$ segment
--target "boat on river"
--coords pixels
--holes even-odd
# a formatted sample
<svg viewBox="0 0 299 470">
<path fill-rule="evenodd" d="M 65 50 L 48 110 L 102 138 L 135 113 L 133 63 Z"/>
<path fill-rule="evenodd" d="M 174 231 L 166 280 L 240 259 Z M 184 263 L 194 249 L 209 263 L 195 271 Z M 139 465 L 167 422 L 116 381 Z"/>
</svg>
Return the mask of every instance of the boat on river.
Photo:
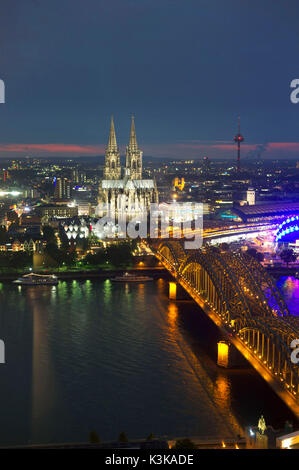
<svg viewBox="0 0 299 470">
<path fill-rule="evenodd" d="M 40 285 L 56 285 L 58 284 L 58 280 L 57 276 L 53 275 L 45 275 L 33 273 L 29 273 L 21 277 L 14 281 L 13 282 L 20 285 L 27 285 L 31 286 Z"/>
<path fill-rule="evenodd" d="M 111 281 L 116 282 L 144 282 L 153 281 L 153 278 L 148 276 L 136 274 L 133 274 L 126 272 L 121 276 L 117 276 L 115 277 L 110 279 Z"/>
</svg>

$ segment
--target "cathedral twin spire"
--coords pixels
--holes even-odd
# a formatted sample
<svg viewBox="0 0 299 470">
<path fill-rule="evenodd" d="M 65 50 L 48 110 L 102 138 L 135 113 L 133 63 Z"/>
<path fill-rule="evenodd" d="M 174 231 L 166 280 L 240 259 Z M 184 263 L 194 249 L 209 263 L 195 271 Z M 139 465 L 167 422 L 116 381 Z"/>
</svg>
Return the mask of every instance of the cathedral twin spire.
<svg viewBox="0 0 299 470">
<path fill-rule="evenodd" d="M 111 122 L 109 139 L 108 144 L 108 150 L 111 152 L 117 152 L 118 150 L 117 144 L 115 131 L 114 122 L 113 116 L 111 116 Z"/>
<path fill-rule="evenodd" d="M 113 116 L 111 118 L 111 123 L 108 144 L 106 151 L 105 161 L 104 176 L 104 180 L 112 180 L 116 179 L 117 180 L 121 179 L 120 153 L 119 152 L 116 139 Z"/>
<path fill-rule="evenodd" d="M 126 161 L 125 176 L 131 179 L 142 179 L 142 152 L 138 149 L 135 126 L 134 116 L 131 117 L 131 126 L 129 144 L 126 149 Z M 111 121 L 109 138 L 106 153 L 104 175 L 104 179 L 110 180 L 117 179 L 121 179 L 121 175 L 120 156 L 117 144 L 114 124 L 113 115 Z"/>
<path fill-rule="evenodd" d="M 138 149 L 136 135 L 135 127 L 134 116 L 132 116 L 131 121 L 131 129 L 130 134 L 129 147 L 131 151 L 137 151 Z"/>
</svg>

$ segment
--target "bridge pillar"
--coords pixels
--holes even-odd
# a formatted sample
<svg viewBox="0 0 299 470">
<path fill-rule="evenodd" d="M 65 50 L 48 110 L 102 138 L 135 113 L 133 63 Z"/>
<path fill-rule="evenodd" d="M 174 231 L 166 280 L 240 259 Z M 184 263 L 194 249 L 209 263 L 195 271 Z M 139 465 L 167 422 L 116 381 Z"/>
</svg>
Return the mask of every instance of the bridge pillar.
<svg viewBox="0 0 299 470">
<path fill-rule="evenodd" d="M 180 284 L 174 281 L 170 281 L 169 284 L 169 299 L 174 300 L 185 300 L 189 298 L 188 294 L 183 288 Z"/>
<path fill-rule="evenodd" d="M 244 361 L 240 354 L 233 344 L 232 344 L 228 341 L 223 341 L 223 340 L 218 342 L 218 348 L 217 365 L 221 367 L 227 368 L 231 368 L 241 366 L 244 362 Z"/>
</svg>

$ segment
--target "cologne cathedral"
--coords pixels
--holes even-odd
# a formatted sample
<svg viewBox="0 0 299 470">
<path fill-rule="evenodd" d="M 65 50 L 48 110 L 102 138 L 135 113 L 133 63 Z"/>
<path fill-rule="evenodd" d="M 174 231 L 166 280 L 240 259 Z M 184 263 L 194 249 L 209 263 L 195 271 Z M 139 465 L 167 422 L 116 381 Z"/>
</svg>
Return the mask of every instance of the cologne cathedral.
<svg viewBox="0 0 299 470">
<path fill-rule="evenodd" d="M 158 192 L 155 180 L 142 178 L 142 151 L 138 148 L 135 129 L 134 117 L 132 117 L 130 136 L 129 143 L 126 149 L 126 160 L 125 167 L 123 170 L 120 163 L 120 154 L 117 144 L 113 118 L 112 117 L 108 144 L 105 155 L 105 165 L 102 179 L 99 186 L 99 198 L 98 215 L 101 216 L 113 212 L 119 216 L 122 215 L 129 219 L 148 212 L 151 203 L 158 203 Z"/>
</svg>

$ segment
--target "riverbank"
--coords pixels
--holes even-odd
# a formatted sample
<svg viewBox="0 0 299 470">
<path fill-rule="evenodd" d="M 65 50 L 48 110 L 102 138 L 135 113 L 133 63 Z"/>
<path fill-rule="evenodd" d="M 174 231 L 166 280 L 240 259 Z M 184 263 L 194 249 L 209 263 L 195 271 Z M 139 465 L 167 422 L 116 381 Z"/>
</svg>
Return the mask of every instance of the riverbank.
<svg viewBox="0 0 299 470">
<path fill-rule="evenodd" d="M 106 279 L 118 275 L 120 275 L 126 271 L 133 273 L 143 272 L 148 275 L 156 279 L 160 277 L 171 278 L 170 274 L 163 266 L 151 267 L 142 266 L 144 267 L 106 269 L 84 270 L 74 270 L 66 271 L 52 270 L 34 271 L 41 274 L 55 274 L 60 280 L 75 279 L 91 279 L 95 278 Z M 272 277 L 276 278 L 288 276 L 296 277 L 299 269 L 291 267 L 265 267 L 266 270 Z M 28 273 L 28 270 L 18 272 L 0 273 L 0 282 L 12 281 Z"/>
<path fill-rule="evenodd" d="M 93 278 L 105 279 L 119 275 L 127 271 L 131 273 L 135 273 L 142 272 L 156 279 L 160 277 L 171 279 L 171 275 L 163 266 L 151 267 L 142 266 L 144 267 L 106 269 L 84 270 L 74 270 L 66 271 L 52 270 L 34 271 L 41 274 L 55 274 L 60 280 L 85 279 L 95 279 Z M 295 277 L 298 272 L 298 268 L 274 267 L 265 267 L 266 270 L 272 277 L 277 278 L 287 276 Z M 12 281 L 28 273 L 28 270 L 18 272 L 0 273 L 0 282 Z"/>
<path fill-rule="evenodd" d="M 53 274 L 57 276 L 61 280 L 93 279 L 108 279 L 108 278 L 123 274 L 126 271 L 131 273 L 136 274 L 141 272 L 155 279 L 162 278 L 169 278 L 171 277 L 167 270 L 163 267 L 145 267 L 139 268 L 130 268 L 101 270 L 79 271 L 64 271 L 62 272 L 53 270 L 53 271 L 42 272 L 41 274 Z M 12 281 L 28 273 L 28 271 L 24 271 L 23 273 L 0 273 L 0 282 Z"/>
<path fill-rule="evenodd" d="M 229 439 L 194 437 L 190 437 L 171 438 L 167 437 L 163 438 L 139 439 L 130 440 L 126 442 L 112 441 L 107 441 L 95 443 L 86 442 L 78 443 L 70 443 L 36 444 L 31 444 L 20 446 L 1 446 L 0 450 L 7 449 L 107 449 L 111 450 L 118 449 L 175 449 L 177 441 L 186 441 L 194 444 L 194 449 L 242 449 L 246 448 L 246 443 L 245 438 L 240 437 L 236 439 Z"/>
<path fill-rule="evenodd" d="M 298 276 L 298 267 L 273 267 L 268 266 L 264 268 L 266 269 L 266 271 L 272 276 L 276 278 L 284 276 L 291 276 L 296 277 L 297 274 Z"/>
</svg>

